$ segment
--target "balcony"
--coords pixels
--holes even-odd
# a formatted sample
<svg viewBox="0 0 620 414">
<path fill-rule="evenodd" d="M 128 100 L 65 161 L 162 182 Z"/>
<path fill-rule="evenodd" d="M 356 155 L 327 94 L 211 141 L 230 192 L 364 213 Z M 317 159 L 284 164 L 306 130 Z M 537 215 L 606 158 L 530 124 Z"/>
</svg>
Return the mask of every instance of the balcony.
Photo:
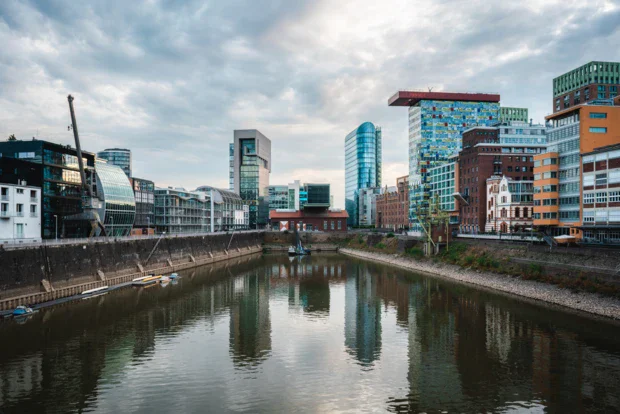
<svg viewBox="0 0 620 414">
<path fill-rule="evenodd" d="M 38 198 L 36 197 L 30 197 L 30 202 L 33 203 L 38 203 Z"/>
<path fill-rule="evenodd" d="M 1 201 L 9 201 L 9 195 L 1 195 L 0 198 Z"/>
<path fill-rule="evenodd" d="M 0 218 L 10 218 L 11 216 L 10 212 L 8 211 L 0 211 Z"/>
<path fill-rule="evenodd" d="M 20 212 L 16 212 L 15 215 L 17 217 L 24 217 L 24 212 L 22 211 L 18 211 Z"/>
<path fill-rule="evenodd" d="M 33 218 L 34 218 L 38 217 L 36 212 L 30 212 L 30 217 Z"/>
</svg>

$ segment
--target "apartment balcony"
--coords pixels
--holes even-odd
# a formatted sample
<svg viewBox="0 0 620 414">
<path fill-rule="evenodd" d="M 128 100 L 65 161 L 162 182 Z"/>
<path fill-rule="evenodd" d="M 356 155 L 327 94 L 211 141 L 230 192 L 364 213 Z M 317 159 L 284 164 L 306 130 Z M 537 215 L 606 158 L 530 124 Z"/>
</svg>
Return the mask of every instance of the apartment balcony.
<svg viewBox="0 0 620 414">
<path fill-rule="evenodd" d="M 34 218 L 38 217 L 36 212 L 30 212 L 30 217 L 33 218 Z"/>
<path fill-rule="evenodd" d="M 0 198 L 1 201 L 9 201 L 9 195 L 1 195 Z"/>
<path fill-rule="evenodd" d="M 15 215 L 17 217 L 24 217 L 24 212 L 22 211 L 18 212 L 16 212 Z"/>
<path fill-rule="evenodd" d="M 7 219 L 11 217 L 11 213 L 8 211 L 0 211 L 0 218 L 2 218 Z"/>
<path fill-rule="evenodd" d="M 30 202 L 33 203 L 38 203 L 38 198 L 36 197 L 30 197 Z"/>
</svg>

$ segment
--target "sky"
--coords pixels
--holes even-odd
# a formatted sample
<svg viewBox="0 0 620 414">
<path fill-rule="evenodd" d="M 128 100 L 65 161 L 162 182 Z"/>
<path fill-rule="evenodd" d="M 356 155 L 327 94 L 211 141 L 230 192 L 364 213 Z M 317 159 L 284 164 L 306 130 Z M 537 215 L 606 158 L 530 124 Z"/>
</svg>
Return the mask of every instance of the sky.
<svg viewBox="0 0 620 414">
<path fill-rule="evenodd" d="M 552 111 L 552 79 L 591 60 L 620 61 L 620 0 L 523 0 L 516 2 L 489 0 L 281 0 L 267 1 L 215 0 L 122 0 L 0 0 L 0 140 L 14 133 L 19 139 L 38 138 L 73 146 L 66 95 L 73 94 L 82 148 L 92 153 L 112 146 L 132 149 L 134 176 L 153 180 L 158 186 L 184 187 L 189 190 L 205 184 L 228 188 L 228 143 L 232 141 L 234 129 L 257 129 L 272 140 L 272 165 L 270 184 L 286 184 L 295 180 L 330 183 L 336 207 L 344 207 L 344 137 L 361 123 L 369 121 L 383 128 L 383 185 L 394 185 L 396 177 L 408 174 L 407 111 L 402 107 L 387 107 L 387 101 L 397 90 L 414 89 L 500 93 L 503 106 L 527 107 L 535 123 Z"/>
</svg>

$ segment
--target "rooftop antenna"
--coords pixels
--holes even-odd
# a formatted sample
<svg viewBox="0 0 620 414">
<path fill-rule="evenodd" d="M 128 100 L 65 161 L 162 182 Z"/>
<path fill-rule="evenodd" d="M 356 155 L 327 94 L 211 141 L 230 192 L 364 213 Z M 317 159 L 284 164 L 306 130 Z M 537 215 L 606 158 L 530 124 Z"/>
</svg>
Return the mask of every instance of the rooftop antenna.
<svg viewBox="0 0 620 414">
<path fill-rule="evenodd" d="M 428 89 L 429 94 L 431 91 L 432 93 L 433 88 L 434 87 L 427 87 Z"/>
</svg>

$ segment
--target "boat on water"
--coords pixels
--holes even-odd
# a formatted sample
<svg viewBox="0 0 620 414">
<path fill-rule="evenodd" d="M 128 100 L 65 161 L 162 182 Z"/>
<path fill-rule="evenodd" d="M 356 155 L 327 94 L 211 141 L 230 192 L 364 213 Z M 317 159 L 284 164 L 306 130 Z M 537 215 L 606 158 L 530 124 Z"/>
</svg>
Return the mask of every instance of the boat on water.
<svg viewBox="0 0 620 414">
<path fill-rule="evenodd" d="M 106 285 L 101 287 L 88 290 L 82 292 L 81 295 L 89 295 L 100 294 L 109 289 L 109 286 Z"/>
<path fill-rule="evenodd" d="M 157 276 L 153 275 L 137 278 L 132 280 L 132 285 L 135 286 L 146 286 L 154 284 L 158 282 L 162 277 L 161 275 Z"/>
<path fill-rule="evenodd" d="M 178 279 L 179 277 L 180 276 L 176 273 L 173 273 L 169 276 L 168 277 L 173 280 L 175 279 Z"/>
<path fill-rule="evenodd" d="M 21 316 L 28 315 L 34 313 L 33 309 L 27 306 L 26 306 L 21 305 L 16 307 L 12 313 L 13 316 Z"/>
<path fill-rule="evenodd" d="M 292 246 L 289 247 L 288 252 L 289 256 L 297 256 L 310 255 L 311 253 L 310 249 L 304 248 L 302 245 L 297 229 L 295 229 L 296 245 Z"/>
</svg>

